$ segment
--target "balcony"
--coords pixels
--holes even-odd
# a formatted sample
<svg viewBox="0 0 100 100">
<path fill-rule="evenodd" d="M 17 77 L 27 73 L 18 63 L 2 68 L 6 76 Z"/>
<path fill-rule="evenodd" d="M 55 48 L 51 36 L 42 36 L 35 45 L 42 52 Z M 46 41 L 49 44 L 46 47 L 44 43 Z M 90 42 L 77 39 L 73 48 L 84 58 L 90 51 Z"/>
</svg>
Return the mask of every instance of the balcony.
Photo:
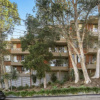
<svg viewBox="0 0 100 100">
<path fill-rule="evenodd" d="M 68 53 L 60 52 L 52 52 L 53 56 L 56 57 L 68 57 Z"/>
<path fill-rule="evenodd" d="M 87 67 L 87 69 L 96 69 L 96 64 L 88 64 Z"/>
<path fill-rule="evenodd" d="M 20 43 L 21 42 L 20 39 L 11 39 L 11 42 L 14 43 Z"/>
<path fill-rule="evenodd" d="M 61 39 L 56 41 L 56 44 L 61 45 L 66 45 L 67 43 L 66 44 L 66 39 L 65 38 L 61 38 Z"/>
<path fill-rule="evenodd" d="M 15 49 L 11 49 L 11 54 L 29 54 L 29 51 L 28 50 L 24 51 L 23 52 L 21 48 L 17 48 Z"/>
<path fill-rule="evenodd" d="M 98 36 L 98 29 L 97 28 L 93 28 L 91 31 L 91 36 Z"/>
<path fill-rule="evenodd" d="M 95 53 L 93 54 L 97 53 L 97 48 L 89 48 L 88 51 L 89 54 L 92 54 Z"/>
<path fill-rule="evenodd" d="M 22 65 L 21 61 L 17 62 L 12 61 L 11 64 L 13 66 L 22 66 Z"/>
<path fill-rule="evenodd" d="M 66 66 L 67 67 L 55 66 L 50 68 L 52 69 L 50 70 L 55 71 L 68 71 L 68 67 Z"/>
</svg>

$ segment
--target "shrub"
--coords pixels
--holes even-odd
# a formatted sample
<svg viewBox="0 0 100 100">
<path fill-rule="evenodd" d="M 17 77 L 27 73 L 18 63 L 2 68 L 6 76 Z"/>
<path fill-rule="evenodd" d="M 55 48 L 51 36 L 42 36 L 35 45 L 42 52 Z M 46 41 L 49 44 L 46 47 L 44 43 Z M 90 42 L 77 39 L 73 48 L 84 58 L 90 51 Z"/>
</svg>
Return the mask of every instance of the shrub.
<svg viewBox="0 0 100 100">
<path fill-rule="evenodd" d="M 70 78 L 72 82 L 75 78 L 74 74 L 74 70 L 72 69 L 70 73 Z"/>
<path fill-rule="evenodd" d="M 83 73 L 80 69 L 79 72 L 80 79 L 84 79 Z"/>
<path fill-rule="evenodd" d="M 33 81 L 33 83 L 36 83 L 37 78 L 36 75 L 31 75 L 31 77 Z"/>
<path fill-rule="evenodd" d="M 57 78 L 55 74 L 53 73 L 51 76 L 51 80 L 52 82 L 56 82 Z"/>
<path fill-rule="evenodd" d="M 51 82 L 48 82 L 47 85 L 51 85 Z"/>
<path fill-rule="evenodd" d="M 44 85 L 42 82 L 40 85 L 41 89 Z"/>
<path fill-rule="evenodd" d="M 16 87 L 14 86 L 12 86 L 12 89 L 16 89 Z M 11 89 L 11 87 L 8 88 Z"/>
<path fill-rule="evenodd" d="M 30 88 L 29 87 L 27 84 L 22 88 L 26 89 Z"/>
<path fill-rule="evenodd" d="M 60 83 L 58 84 L 63 85 L 64 84 L 64 80 L 58 82 Z"/>
<path fill-rule="evenodd" d="M 25 88 L 23 86 L 19 86 L 18 88 L 17 86 L 17 90 L 23 90 Z"/>
<path fill-rule="evenodd" d="M 12 95 L 17 96 L 21 97 L 19 96 L 24 97 L 38 95 L 42 95 L 40 96 L 45 95 L 43 96 L 48 95 L 50 95 L 48 96 L 53 95 L 62 95 L 70 93 L 75 94 L 79 93 L 80 92 L 87 93 L 92 92 L 96 93 L 100 92 L 100 88 L 94 87 L 93 88 L 87 87 L 81 87 L 77 88 L 73 87 L 67 88 L 57 89 L 57 88 L 55 85 L 52 90 L 47 90 L 41 89 L 41 90 L 37 92 L 33 91 L 23 91 L 15 92 L 11 91 L 9 92 L 5 92 L 6 97 L 7 96 Z"/>
</svg>

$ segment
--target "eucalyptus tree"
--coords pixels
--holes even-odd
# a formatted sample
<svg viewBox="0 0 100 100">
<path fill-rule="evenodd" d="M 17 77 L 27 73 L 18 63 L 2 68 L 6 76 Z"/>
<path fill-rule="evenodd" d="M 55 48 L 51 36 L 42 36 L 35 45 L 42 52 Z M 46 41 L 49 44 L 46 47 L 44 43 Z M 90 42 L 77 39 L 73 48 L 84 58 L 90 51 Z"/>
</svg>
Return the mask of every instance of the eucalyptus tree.
<svg viewBox="0 0 100 100">
<path fill-rule="evenodd" d="M 99 64 L 100 60 L 100 0 L 95 0 L 95 3 L 97 3 L 98 9 L 98 44 L 97 57 L 96 67 L 96 71 L 94 76 L 91 78 L 100 78 L 100 62 Z"/>
<path fill-rule="evenodd" d="M 0 60 L 1 74 L 5 74 L 6 73 L 4 63 L 4 55 L 3 55 L 6 50 L 4 47 L 4 41 L 5 35 L 6 37 L 9 32 L 10 32 L 11 28 L 13 28 L 15 24 L 19 24 L 20 22 L 19 13 L 18 15 L 17 5 L 14 3 L 12 3 L 8 0 L 0 0 L 0 48 L 1 46 L 0 50 L 3 52 L 0 52 Z M 8 80 L 6 79 L 4 79 L 5 86 L 5 90 L 6 89 L 10 88 L 8 86 Z"/>
<path fill-rule="evenodd" d="M 36 0 L 36 4 L 37 8 L 38 9 L 37 14 L 39 18 L 39 21 L 40 19 L 42 24 L 43 22 L 43 25 L 49 25 L 55 27 L 53 26 L 58 26 L 61 32 L 59 33 L 66 39 L 69 51 L 69 53 L 72 63 L 74 71 L 75 77 L 75 82 L 76 84 L 79 80 L 79 76 L 77 66 L 75 61 L 72 57 L 72 53 L 76 54 L 79 58 L 81 61 L 81 65 L 83 72 L 85 80 L 85 84 L 86 83 L 92 82 L 91 81 L 88 75 L 85 63 L 85 58 L 83 48 L 83 42 L 84 42 L 87 31 L 85 28 L 89 15 L 93 9 L 96 5 L 97 4 L 93 1 L 95 0 L 61 0 L 63 1 L 57 0 Z M 78 43 L 79 52 L 78 50 L 75 46 L 73 41 L 74 37 Z M 83 25 L 80 31 L 79 27 L 79 21 L 80 19 Z M 71 52 L 71 48 L 72 48 L 74 52 Z"/>
</svg>

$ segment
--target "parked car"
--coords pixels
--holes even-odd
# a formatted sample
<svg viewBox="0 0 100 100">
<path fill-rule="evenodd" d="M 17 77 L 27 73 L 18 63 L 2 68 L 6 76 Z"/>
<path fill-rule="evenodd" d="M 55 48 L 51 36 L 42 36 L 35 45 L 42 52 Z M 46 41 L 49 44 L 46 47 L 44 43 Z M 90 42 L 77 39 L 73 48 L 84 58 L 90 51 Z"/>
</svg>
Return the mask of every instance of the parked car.
<svg viewBox="0 0 100 100">
<path fill-rule="evenodd" d="M 0 92 L 0 100 L 5 100 L 6 96 L 5 95 L 1 90 Z"/>
</svg>

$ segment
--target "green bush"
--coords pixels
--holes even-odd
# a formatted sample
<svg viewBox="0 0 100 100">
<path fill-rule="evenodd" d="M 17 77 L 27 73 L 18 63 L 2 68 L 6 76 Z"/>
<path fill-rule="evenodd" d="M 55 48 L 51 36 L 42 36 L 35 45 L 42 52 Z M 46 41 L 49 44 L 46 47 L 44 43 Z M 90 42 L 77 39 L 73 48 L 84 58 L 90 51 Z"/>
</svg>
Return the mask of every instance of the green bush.
<svg viewBox="0 0 100 100">
<path fill-rule="evenodd" d="M 55 74 L 53 73 L 51 76 L 51 80 L 52 82 L 56 82 L 57 80 L 57 78 Z"/>
<path fill-rule="evenodd" d="M 29 89 L 29 86 L 27 84 L 22 88 L 26 89 Z"/>
<path fill-rule="evenodd" d="M 16 87 L 14 86 L 12 86 L 12 89 L 16 89 Z M 11 89 L 11 87 L 8 88 Z"/>
<path fill-rule="evenodd" d="M 36 83 L 37 78 L 35 74 L 34 76 L 32 73 L 31 77 L 33 81 L 33 83 Z"/>
<path fill-rule="evenodd" d="M 6 97 L 7 96 L 12 95 L 20 97 L 25 97 L 30 96 L 30 97 L 35 95 L 39 96 L 37 95 L 42 95 L 40 96 L 45 95 L 43 96 L 47 95 L 49 96 L 52 95 L 65 95 L 71 93 L 72 94 L 76 94 L 80 92 L 86 93 L 86 94 L 90 92 L 93 92 L 97 94 L 98 93 L 100 93 L 100 88 L 94 87 L 93 88 L 87 87 L 81 87 L 77 88 L 73 87 L 67 88 L 57 89 L 56 85 L 54 88 L 50 90 L 46 90 L 42 89 L 39 91 L 38 92 L 34 91 L 25 91 L 13 92 L 15 91 L 11 92 L 12 91 L 8 92 L 5 92 Z"/>
<path fill-rule="evenodd" d="M 47 85 L 51 85 L 51 82 L 48 82 Z"/>
<path fill-rule="evenodd" d="M 41 89 L 44 85 L 42 82 L 40 85 Z"/>
<path fill-rule="evenodd" d="M 75 80 L 74 72 L 73 68 L 70 73 L 70 77 L 71 81 Z"/>
<path fill-rule="evenodd" d="M 25 88 L 23 86 L 19 86 L 18 88 L 17 86 L 17 90 L 23 90 Z"/>
</svg>

